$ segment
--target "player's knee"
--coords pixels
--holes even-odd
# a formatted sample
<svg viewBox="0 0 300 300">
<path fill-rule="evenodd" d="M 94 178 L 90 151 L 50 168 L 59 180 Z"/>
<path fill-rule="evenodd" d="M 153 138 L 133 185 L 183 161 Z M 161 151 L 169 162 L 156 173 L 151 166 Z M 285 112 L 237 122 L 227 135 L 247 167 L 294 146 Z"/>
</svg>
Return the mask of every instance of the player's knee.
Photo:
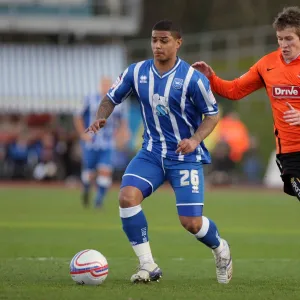
<svg viewBox="0 0 300 300">
<path fill-rule="evenodd" d="M 121 189 L 119 195 L 119 204 L 121 208 L 126 208 L 138 205 L 143 201 L 143 196 L 141 191 L 134 187 L 130 186 L 126 186 Z"/>
<path fill-rule="evenodd" d="M 112 178 L 109 176 L 98 175 L 96 179 L 96 181 L 97 185 L 102 187 L 109 188 L 111 186 L 112 182 Z"/>
<path fill-rule="evenodd" d="M 91 172 L 90 172 L 86 170 L 85 170 L 83 171 L 82 171 L 81 175 L 81 179 L 83 184 L 89 184 L 92 180 L 92 176 Z"/>
<path fill-rule="evenodd" d="M 202 226 L 202 217 L 188 217 L 180 216 L 180 220 L 183 227 L 188 231 L 193 234 L 195 234 L 199 232 Z"/>
</svg>

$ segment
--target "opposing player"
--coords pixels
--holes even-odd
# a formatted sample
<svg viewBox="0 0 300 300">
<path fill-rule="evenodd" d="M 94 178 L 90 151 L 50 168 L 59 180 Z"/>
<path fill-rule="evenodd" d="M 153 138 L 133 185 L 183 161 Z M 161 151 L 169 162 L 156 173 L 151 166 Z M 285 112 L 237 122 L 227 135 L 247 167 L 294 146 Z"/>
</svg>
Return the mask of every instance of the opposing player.
<svg viewBox="0 0 300 300">
<path fill-rule="evenodd" d="M 84 132 L 86 127 L 95 120 L 96 113 L 102 98 L 110 88 L 112 84 L 110 78 L 103 78 L 100 82 L 99 93 L 87 96 L 84 100 L 82 108 L 78 111 L 74 117 L 74 125 L 81 139 L 82 153 L 82 175 L 83 191 L 82 198 L 84 207 L 89 205 L 89 194 L 92 183 L 96 183 L 97 190 L 95 200 L 94 202 L 96 207 L 101 208 L 103 203 L 104 198 L 112 182 L 112 156 L 115 145 L 114 135 L 116 130 L 128 130 L 127 125 L 127 116 L 125 107 L 118 107 L 114 112 L 111 118 L 103 131 L 96 135 L 92 135 Z"/>
<path fill-rule="evenodd" d="M 152 32 L 151 42 L 154 58 L 130 65 L 119 77 L 114 88 L 109 91 L 102 101 L 97 114 L 97 119 L 86 131 L 96 132 L 105 125 L 106 121 L 116 106 L 125 100 L 129 94 L 134 93 L 139 101 L 144 125 L 144 139 L 142 148 L 132 160 L 128 166 L 123 177 L 119 196 L 120 214 L 124 230 L 140 262 L 140 268 L 131 278 L 131 282 L 143 282 L 159 280 L 163 273 L 153 259 L 148 238 L 148 225 L 141 206 L 142 201 L 156 190 L 165 180 L 169 181 L 175 193 L 177 210 L 181 224 L 188 231 L 194 235 L 196 239 L 212 249 L 216 263 L 217 280 L 221 283 L 228 283 L 232 276 L 232 261 L 227 241 L 219 237 L 218 229 L 213 221 L 202 215 L 204 200 L 204 188 L 203 165 L 210 163 L 210 156 L 202 141 L 211 133 L 218 121 L 218 108 L 207 78 L 177 56 L 177 51 L 182 43 L 180 29 L 174 25 L 171 21 L 163 20 L 154 25 Z"/>
<path fill-rule="evenodd" d="M 227 81 L 220 78 L 216 75 L 211 67 L 204 62 L 197 62 L 192 65 L 193 67 L 207 76 L 210 81 L 213 90 L 219 95 L 232 100 L 238 100 L 261 88 L 265 88 L 271 103 L 271 107 L 273 112 L 274 126 L 274 133 L 276 138 L 277 164 L 281 172 L 281 176 L 284 183 L 284 192 L 292 196 L 296 196 L 300 201 L 300 91 L 300 7 L 288 7 L 278 14 L 273 24 L 278 39 L 279 49 L 265 56 L 252 66 L 248 72 L 240 77 L 232 81 Z"/>
</svg>

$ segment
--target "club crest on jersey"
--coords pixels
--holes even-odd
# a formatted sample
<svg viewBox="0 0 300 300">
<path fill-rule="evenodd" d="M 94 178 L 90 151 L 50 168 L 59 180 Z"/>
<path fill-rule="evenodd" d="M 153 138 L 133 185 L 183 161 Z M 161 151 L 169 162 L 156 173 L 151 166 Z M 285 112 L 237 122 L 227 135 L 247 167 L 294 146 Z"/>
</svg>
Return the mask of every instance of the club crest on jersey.
<svg viewBox="0 0 300 300">
<path fill-rule="evenodd" d="M 158 94 L 154 94 L 152 98 L 152 104 L 155 109 L 156 115 L 159 116 L 165 116 L 170 113 L 168 101 L 167 97 L 161 96 Z"/>
<path fill-rule="evenodd" d="M 172 85 L 175 89 L 181 89 L 183 85 L 183 79 L 179 78 L 174 78 Z"/>
</svg>

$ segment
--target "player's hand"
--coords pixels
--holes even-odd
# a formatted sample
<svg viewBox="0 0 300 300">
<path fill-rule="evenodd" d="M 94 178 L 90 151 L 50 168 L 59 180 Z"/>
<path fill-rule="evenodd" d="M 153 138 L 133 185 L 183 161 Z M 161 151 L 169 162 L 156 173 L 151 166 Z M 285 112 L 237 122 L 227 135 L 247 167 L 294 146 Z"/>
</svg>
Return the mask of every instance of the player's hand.
<svg viewBox="0 0 300 300">
<path fill-rule="evenodd" d="M 180 155 L 185 155 L 192 152 L 196 149 L 199 144 L 199 142 L 192 138 L 188 139 L 184 139 L 179 142 L 178 145 L 176 152 L 177 153 L 182 154 Z"/>
<path fill-rule="evenodd" d="M 285 121 L 285 122 L 290 123 L 288 124 L 293 126 L 297 125 L 300 125 L 300 111 L 296 110 L 291 104 L 287 102 L 288 103 L 286 103 L 289 108 L 289 110 L 284 112 L 284 116 L 283 117 Z"/>
<path fill-rule="evenodd" d="M 98 119 L 92 123 L 85 131 L 85 133 L 91 132 L 96 133 L 106 124 L 106 119 Z"/>
<path fill-rule="evenodd" d="M 92 136 L 88 133 L 85 132 L 80 135 L 80 139 L 85 142 L 91 142 L 92 140 Z"/>
<path fill-rule="evenodd" d="M 198 61 L 200 62 L 196 62 L 192 64 L 192 67 L 202 73 L 207 77 L 208 77 L 212 76 L 214 72 L 212 68 L 206 63 L 203 61 Z"/>
</svg>

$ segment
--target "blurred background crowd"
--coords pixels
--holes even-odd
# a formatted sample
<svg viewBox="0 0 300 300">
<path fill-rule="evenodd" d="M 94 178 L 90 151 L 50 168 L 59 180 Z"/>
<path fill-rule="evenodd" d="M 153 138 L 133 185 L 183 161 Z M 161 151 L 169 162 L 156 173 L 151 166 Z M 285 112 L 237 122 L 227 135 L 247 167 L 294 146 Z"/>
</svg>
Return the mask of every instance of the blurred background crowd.
<svg viewBox="0 0 300 300">
<path fill-rule="evenodd" d="M 41 181 L 57 180 L 75 183 L 80 181 L 81 167 L 81 156 L 80 137 L 73 124 L 74 113 L 82 106 L 84 97 L 93 92 L 104 93 L 97 88 L 102 78 L 107 77 L 114 81 L 127 65 L 133 62 L 151 58 L 150 35 L 153 24 L 160 19 L 169 18 L 181 24 L 184 35 L 184 42 L 179 55 L 189 63 L 204 59 L 224 78 L 233 78 L 241 75 L 259 58 L 276 47 L 276 37 L 271 26 L 273 18 L 283 7 L 281 1 L 261 0 L 257 11 L 256 1 L 246 0 L 223 1 L 217 0 L 207 2 L 188 0 L 90 0 L 0 0 L 0 63 L 1 69 L 0 94 L 0 180 L 20 179 Z M 266 95 L 261 90 L 239 102 L 234 103 L 218 97 L 222 118 L 213 133 L 205 142 L 211 152 L 213 163 L 205 168 L 208 181 L 214 185 L 249 184 L 254 185 L 265 184 L 272 186 L 281 185 L 272 157 L 275 147 L 272 133 L 272 117 Z M 118 181 L 131 158 L 141 146 L 142 126 L 137 102 L 133 98 L 128 100 L 127 118 L 129 131 L 128 135 L 115 133 L 116 146 L 113 157 L 114 174 L 113 179 Z M 222 8 L 230 3 L 232 10 L 224 15 Z M 298 1 L 289 1 L 289 5 L 298 5 Z"/>
<path fill-rule="evenodd" d="M 45 113 L 41 114 L 9 114 L 1 115 L 0 138 L 0 179 L 57 180 L 79 180 L 81 172 L 81 155 L 80 138 L 72 124 L 72 116 Z M 256 136 L 251 136 L 245 124 L 241 121 L 237 112 L 231 111 L 221 119 L 214 132 L 206 141 L 207 146 L 211 152 L 213 164 L 205 168 L 209 177 L 215 184 L 228 184 L 237 183 L 260 184 L 262 177 L 263 165 L 260 155 L 258 142 Z M 116 145 L 113 157 L 114 179 L 119 180 L 129 161 L 141 145 L 142 127 L 137 130 L 132 129 L 129 136 L 121 136 L 115 135 Z M 134 141 L 132 135 L 138 130 Z M 139 118 L 138 111 L 134 117 Z"/>
</svg>

